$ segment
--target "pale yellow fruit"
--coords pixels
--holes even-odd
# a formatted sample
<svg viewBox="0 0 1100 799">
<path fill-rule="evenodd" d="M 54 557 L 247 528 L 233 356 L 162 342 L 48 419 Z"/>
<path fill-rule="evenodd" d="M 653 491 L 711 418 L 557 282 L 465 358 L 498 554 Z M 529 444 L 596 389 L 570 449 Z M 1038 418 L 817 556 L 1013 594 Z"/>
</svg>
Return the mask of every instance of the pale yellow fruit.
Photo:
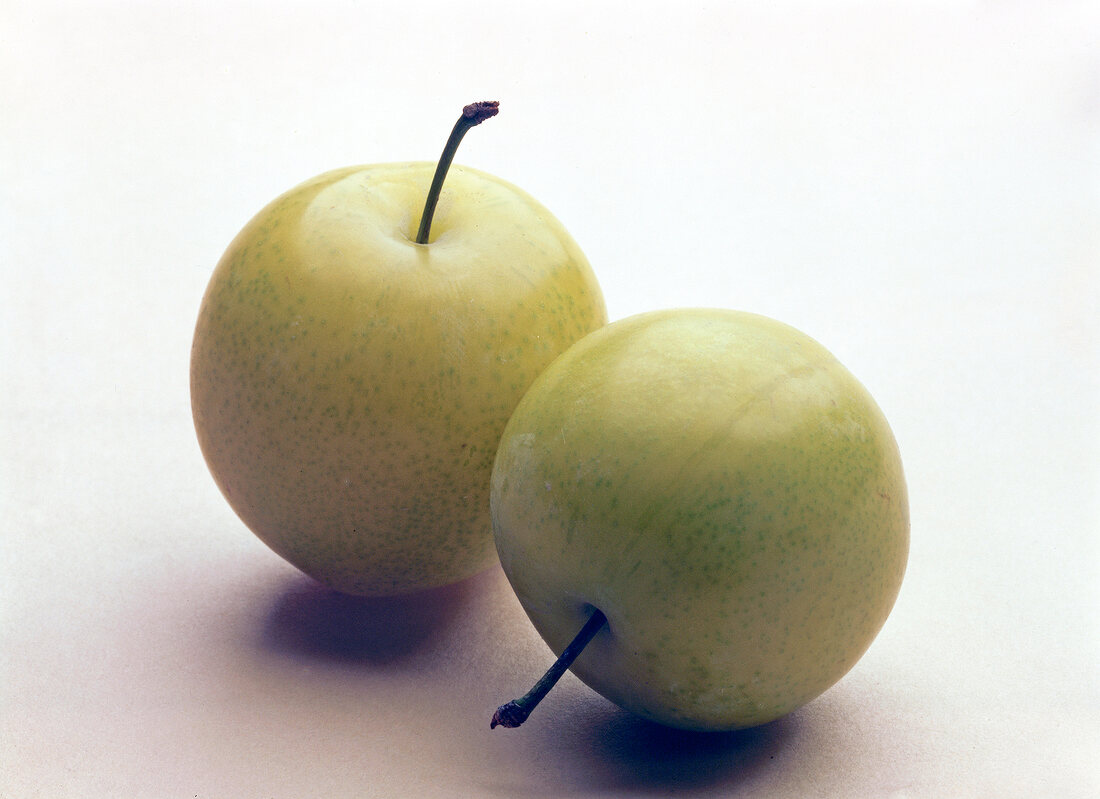
<svg viewBox="0 0 1100 799">
<path fill-rule="evenodd" d="M 201 448 L 215 480 L 238 515 L 271 548 L 301 570 L 339 590 L 364 595 L 395 594 L 454 582 L 495 563 L 489 516 L 488 487 L 493 456 L 506 420 L 529 385 L 556 355 L 607 320 L 602 295 L 584 254 L 558 221 L 532 197 L 500 179 L 474 169 L 452 166 L 442 191 L 428 244 L 413 243 L 435 164 L 405 163 L 354 167 L 327 173 L 296 187 L 263 209 L 236 237 L 217 266 L 203 300 L 194 336 L 191 365 L 192 408 Z"/>
<path fill-rule="evenodd" d="M 555 361 L 526 394 L 506 428 L 493 471 L 492 510 L 497 545 L 504 570 L 535 627 L 558 654 L 597 607 L 608 621 L 573 665 L 573 672 L 597 691 L 630 711 L 671 726 L 700 729 L 729 729 L 758 725 L 783 716 L 826 690 L 854 665 L 881 629 L 896 599 L 905 569 L 909 537 L 907 492 L 897 445 L 886 420 L 864 387 L 823 347 L 797 330 L 765 317 L 731 311 L 692 309 L 648 313 L 614 323 L 588 336 Z"/>
</svg>

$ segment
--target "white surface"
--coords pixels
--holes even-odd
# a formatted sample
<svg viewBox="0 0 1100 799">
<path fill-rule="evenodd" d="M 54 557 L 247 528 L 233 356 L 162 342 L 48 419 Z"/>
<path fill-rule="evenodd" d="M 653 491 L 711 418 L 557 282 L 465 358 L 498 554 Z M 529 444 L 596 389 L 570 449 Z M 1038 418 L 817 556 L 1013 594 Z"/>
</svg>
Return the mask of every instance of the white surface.
<svg viewBox="0 0 1100 799">
<path fill-rule="evenodd" d="M 1100 794 L 1100 593 L 1100 329 L 1100 17 L 1093 2 L 823 3 L 559 3 L 551 5 L 310 2 L 70 3 L 18 0 L 0 9 L 0 375 L 0 797 L 263 797 L 703 795 L 910 797 L 1091 797 Z M 576 236 L 599 274 L 613 319 L 655 307 L 716 304 L 764 312 L 806 330 L 835 352 L 870 388 L 893 423 L 908 470 L 913 520 L 910 568 L 895 612 L 871 650 L 839 686 L 788 719 L 753 732 L 709 737 L 674 733 L 632 720 L 569 678 L 521 731 L 487 731 L 491 708 L 524 689 L 548 657 L 496 570 L 456 588 L 401 603 L 347 600 L 316 589 L 258 543 L 231 514 L 205 469 L 191 430 L 187 381 L 190 334 L 206 279 L 228 241 L 256 210 L 283 190 L 327 168 L 369 161 L 435 158 L 462 104 L 495 97 L 502 114 L 467 137 L 458 160 L 504 176 L 541 198 Z"/>
</svg>

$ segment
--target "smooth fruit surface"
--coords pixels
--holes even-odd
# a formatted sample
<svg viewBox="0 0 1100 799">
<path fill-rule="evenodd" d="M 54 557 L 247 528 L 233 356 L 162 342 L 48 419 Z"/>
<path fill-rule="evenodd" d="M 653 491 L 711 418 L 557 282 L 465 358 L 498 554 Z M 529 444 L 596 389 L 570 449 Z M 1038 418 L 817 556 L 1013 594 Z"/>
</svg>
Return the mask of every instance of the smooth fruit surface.
<svg viewBox="0 0 1100 799">
<path fill-rule="evenodd" d="M 406 163 L 353 167 L 323 174 L 289 191 L 262 210 L 235 238 L 216 268 L 203 299 L 193 341 L 190 384 L 194 422 L 205 459 L 219 487 L 240 518 L 276 552 L 303 571 L 341 591 L 369 596 L 400 593 L 454 582 L 495 563 L 489 515 L 488 484 L 493 457 L 506 420 L 529 385 L 551 360 L 583 335 L 607 323 L 604 300 L 586 258 L 559 222 L 531 196 L 505 181 L 473 169 L 453 165 L 441 195 L 428 244 L 413 242 L 435 164 Z"/>
<path fill-rule="evenodd" d="M 616 322 L 588 336 L 551 364 L 520 402 L 502 438 L 492 477 L 493 525 L 500 559 L 520 602 L 549 646 L 559 654 L 596 607 L 608 620 L 571 669 L 589 686 L 626 709 L 670 726 L 699 729 L 731 729 L 762 724 L 788 713 L 822 693 L 853 666 L 882 627 L 898 594 L 907 560 L 909 533 L 907 493 L 897 444 L 881 411 L 861 384 L 820 344 L 787 325 L 761 316 L 726 310 L 686 309 L 647 313 Z"/>
</svg>

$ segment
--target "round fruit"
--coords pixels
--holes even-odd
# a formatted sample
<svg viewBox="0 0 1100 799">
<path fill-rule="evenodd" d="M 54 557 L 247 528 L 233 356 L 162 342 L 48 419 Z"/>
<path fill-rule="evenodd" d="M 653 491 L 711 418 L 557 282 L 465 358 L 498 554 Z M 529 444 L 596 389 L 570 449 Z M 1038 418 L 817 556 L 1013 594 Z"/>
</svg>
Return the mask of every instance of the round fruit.
<svg viewBox="0 0 1100 799">
<path fill-rule="evenodd" d="M 585 256 L 559 222 L 531 196 L 507 182 L 471 168 L 453 167 L 440 196 L 428 242 L 416 244 L 417 227 L 436 165 L 428 162 L 351 167 L 321 175 L 286 193 L 261 211 L 237 236 L 217 266 L 203 300 L 194 337 L 191 365 L 192 407 L 201 448 L 215 480 L 238 515 L 272 549 L 306 573 L 339 590 L 364 595 L 396 594 L 454 582 L 495 563 L 489 516 L 488 485 L 493 457 L 506 421 L 528 386 L 556 355 L 607 320 L 602 296 Z"/>
<path fill-rule="evenodd" d="M 652 312 L 616 322 L 576 343 L 540 376 L 518 406 L 503 435 L 492 475 L 492 516 L 499 557 L 517 596 L 540 634 L 559 654 L 596 609 L 608 620 L 571 667 L 585 683 L 628 710 L 666 725 L 698 729 L 730 729 L 758 725 L 782 716 L 819 695 L 848 671 L 870 645 L 891 611 L 905 571 L 909 537 L 907 494 L 898 448 L 886 420 L 865 388 L 822 346 L 788 325 L 756 315 L 725 310 L 691 309 Z"/>
</svg>

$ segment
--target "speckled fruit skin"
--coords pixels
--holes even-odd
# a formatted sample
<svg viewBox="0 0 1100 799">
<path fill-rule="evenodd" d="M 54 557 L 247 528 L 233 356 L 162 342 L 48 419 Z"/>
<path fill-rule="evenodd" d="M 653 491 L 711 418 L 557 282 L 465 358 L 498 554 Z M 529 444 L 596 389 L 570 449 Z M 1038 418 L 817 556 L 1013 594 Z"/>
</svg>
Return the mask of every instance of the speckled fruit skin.
<svg viewBox="0 0 1100 799">
<path fill-rule="evenodd" d="M 220 489 L 245 524 L 277 553 L 308 574 L 342 592 L 365 595 L 393 595 L 455 582 L 496 563 L 489 517 L 488 486 L 493 457 L 507 418 L 534 378 L 567 346 L 607 322 L 603 297 L 586 258 L 559 222 L 529 194 L 489 174 L 454 164 L 447 175 L 427 245 L 413 242 L 435 164 L 403 163 L 352 167 L 323 174 L 289 191 L 262 210 L 236 237 L 218 264 L 202 302 L 190 357 L 193 418 L 204 457 Z"/>
<path fill-rule="evenodd" d="M 777 719 L 814 698 L 842 677 L 864 653 L 884 623 L 898 594 L 907 560 L 909 533 L 907 494 L 898 447 L 882 413 L 862 385 L 821 345 L 789 326 L 761 316 L 725 310 L 683 309 L 648 313 L 613 323 L 573 346 L 544 372 L 522 400 L 503 434 L 492 477 L 492 514 L 499 559 L 522 605 L 551 648 L 559 654 L 596 606 L 609 621 L 572 666 L 575 674 L 601 694 L 634 713 L 670 726 L 706 730 L 740 729 Z"/>
</svg>

